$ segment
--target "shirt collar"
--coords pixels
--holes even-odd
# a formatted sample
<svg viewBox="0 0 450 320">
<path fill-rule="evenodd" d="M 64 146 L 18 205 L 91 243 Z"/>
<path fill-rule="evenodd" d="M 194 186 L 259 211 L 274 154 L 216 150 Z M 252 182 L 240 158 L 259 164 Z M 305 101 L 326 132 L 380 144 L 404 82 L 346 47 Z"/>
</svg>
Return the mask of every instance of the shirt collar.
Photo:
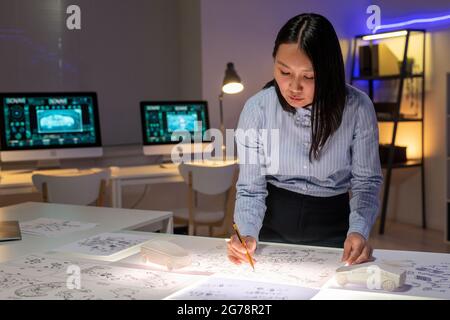
<svg viewBox="0 0 450 320">
<path fill-rule="evenodd" d="M 312 104 L 309 105 L 305 107 L 296 108 L 296 113 L 299 114 L 307 114 L 311 113 L 312 108 Z"/>
</svg>

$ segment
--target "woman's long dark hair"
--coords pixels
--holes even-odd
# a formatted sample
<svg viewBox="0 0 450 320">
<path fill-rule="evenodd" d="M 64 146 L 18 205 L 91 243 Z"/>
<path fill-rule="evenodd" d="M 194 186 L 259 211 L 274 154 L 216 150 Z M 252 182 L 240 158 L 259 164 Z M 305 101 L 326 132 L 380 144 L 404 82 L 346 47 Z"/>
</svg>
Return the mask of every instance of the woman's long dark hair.
<svg viewBox="0 0 450 320">
<path fill-rule="evenodd" d="M 345 75 L 344 66 L 340 45 L 335 31 L 331 23 L 323 16 L 312 13 L 298 15 L 292 18 L 282 27 L 277 36 L 273 52 L 274 59 L 281 44 L 298 44 L 299 48 L 308 56 L 312 63 L 314 71 L 315 91 L 312 105 L 311 124 L 312 139 L 309 154 L 310 162 L 313 157 L 319 159 L 321 151 L 328 139 L 339 127 L 341 123 L 346 99 Z M 280 103 L 285 111 L 295 113 L 295 109 L 285 100 L 275 80 L 271 80 L 263 88 L 274 86 Z"/>
</svg>

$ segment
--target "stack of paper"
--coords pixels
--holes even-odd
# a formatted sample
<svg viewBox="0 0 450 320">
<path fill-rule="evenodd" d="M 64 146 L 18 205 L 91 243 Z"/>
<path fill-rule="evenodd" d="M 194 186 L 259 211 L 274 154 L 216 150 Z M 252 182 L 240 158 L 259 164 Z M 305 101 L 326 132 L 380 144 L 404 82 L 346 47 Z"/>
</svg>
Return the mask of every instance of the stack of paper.
<svg viewBox="0 0 450 320">
<path fill-rule="evenodd" d="M 115 261 L 136 253 L 140 251 L 140 246 L 145 242 L 151 239 L 152 235 L 135 235 L 127 233 L 102 233 L 64 246 L 58 249 L 58 251 L 62 251 L 82 257 L 107 261 Z"/>
<path fill-rule="evenodd" d="M 71 221 L 58 219 L 44 218 L 39 218 L 34 220 L 23 222 L 20 223 L 20 228 L 22 233 L 42 236 L 51 237 L 55 237 L 64 235 L 70 233 L 80 231 L 84 231 L 93 228 L 98 225 L 94 223 L 86 223 L 75 221 Z"/>
</svg>

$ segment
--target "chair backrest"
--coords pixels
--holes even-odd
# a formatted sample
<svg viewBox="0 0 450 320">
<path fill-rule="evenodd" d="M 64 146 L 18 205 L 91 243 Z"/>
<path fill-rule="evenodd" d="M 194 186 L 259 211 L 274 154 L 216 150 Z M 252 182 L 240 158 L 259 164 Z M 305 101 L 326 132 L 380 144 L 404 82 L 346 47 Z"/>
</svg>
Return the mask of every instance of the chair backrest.
<svg viewBox="0 0 450 320">
<path fill-rule="evenodd" d="M 77 174 L 55 175 L 34 174 L 32 177 L 33 184 L 43 195 L 44 201 L 49 202 L 56 203 L 80 205 L 87 205 L 97 201 L 97 205 L 103 205 L 104 196 L 106 185 L 110 177 L 111 173 L 109 169 L 104 170 L 90 170 L 86 172 L 82 172 Z"/>
<path fill-rule="evenodd" d="M 189 187 L 188 191 L 189 229 L 189 235 L 194 235 L 196 226 L 194 216 L 195 215 L 196 199 L 195 195 L 197 192 L 208 195 L 217 195 L 226 192 L 224 207 L 224 215 L 221 223 L 226 233 L 231 227 L 233 216 L 236 191 L 235 185 L 238 177 L 238 165 L 237 161 L 231 161 L 207 162 L 201 162 L 181 163 L 178 168 L 181 175 Z M 212 228 L 210 224 L 209 236 L 212 236 Z"/>
<path fill-rule="evenodd" d="M 191 174 L 192 180 L 192 189 L 200 193 L 210 195 L 215 195 L 223 193 L 230 189 L 234 182 L 234 175 L 238 166 L 237 162 L 233 161 L 227 161 L 223 162 L 218 162 L 213 164 L 206 162 L 199 162 L 181 163 L 178 168 L 181 175 L 186 183 L 189 184 L 189 177 Z"/>
</svg>

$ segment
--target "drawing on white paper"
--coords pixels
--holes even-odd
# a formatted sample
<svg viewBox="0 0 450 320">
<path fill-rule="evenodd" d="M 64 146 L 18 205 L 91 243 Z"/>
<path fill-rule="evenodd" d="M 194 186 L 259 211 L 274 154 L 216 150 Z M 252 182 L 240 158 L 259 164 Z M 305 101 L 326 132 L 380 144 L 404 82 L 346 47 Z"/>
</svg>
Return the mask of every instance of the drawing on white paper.
<svg viewBox="0 0 450 320">
<path fill-rule="evenodd" d="M 144 299 L 152 296 L 152 292 L 145 292 L 145 290 L 137 290 L 125 288 L 99 282 L 91 282 L 85 281 L 80 289 L 68 289 L 66 283 L 60 279 L 52 277 L 42 278 L 42 282 L 17 287 L 10 290 L 0 290 L 0 298 L 2 299 L 23 300 L 21 299 L 32 300 L 90 300 L 113 299 L 129 299 L 133 300 L 138 299 Z"/>
<path fill-rule="evenodd" d="M 45 283 L 35 284 L 23 287 L 16 290 L 15 291 L 16 296 L 22 298 L 29 298 L 44 297 L 48 295 L 50 291 L 56 290 L 57 289 L 66 288 L 66 283 L 64 282 L 48 282 L 50 283 Z"/>
<path fill-rule="evenodd" d="M 65 288 L 65 290 L 64 290 L 59 291 L 54 294 L 55 299 L 71 300 L 100 300 L 96 294 L 90 289 L 69 289 Z"/>
<path fill-rule="evenodd" d="M 319 288 L 329 280 L 333 275 L 336 268 L 343 264 L 340 261 L 341 253 L 337 251 L 315 248 L 294 248 L 272 247 L 261 245 L 258 249 L 255 256 L 256 261 L 254 273 L 248 264 L 243 264 L 236 266 L 227 259 L 225 245 L 220 245 L 213 249 L 205 252 L 197 253 L 193 253 L 193 269 L 204 271 L 229 275 L 236 274 L 237 268 L 239 268 L 239 276 L 246 279 L 255 280 L 262 279 L 298 285 L 306 287 Z"/>
<path fill-rule="evenodd" d="M 118 299 L 135 300 L 136 298 L 136 296 L 139 292 L 139 290 L 127 288 L 121 287 L 123 288 L 118 288 L 110 290 L 113 295 L 113 299 Z"/>
<path fill-rule="evenodd" d="M 198 276 L 174 274 L 163 272 L 117 267 L 88 262 L 81 260 L 73 260 L 69 261 L 63 258 L 55 257 L 50 257 L 46 255 L 32 255 L 9 262 L 0 265 L 0 299 L 59 299 L 72 300 L 117 299 L 121 300 L 154 299 L 164 297 L 203 278 Z M 66 267 L 70 263 L 81 267 L 81 289 L 68 289 Z M 49 265 L 55 268 L 48 269 Z"/>
<path fill-rule="evenodd" d="M 256 280 L 273 281 L 306 287 L 319 288 L 329 280 L 334 274 L 336 269 L 342 265 L 341 258 L 341 251 L 332 249 L 283 247 L 279 246 L 269 247 L 266 245 L 259 245 L 255 256 L 256 262 L 254 272 L 248 263 L 244 263 L 240 265 L 236 265 L 229 261 L 226 252 L 226 243 L 218 244 L 213 247 L 200 250 L 196 249 L 190 250 L 192 261 L 191 265 L 173 271 L 179 273 L 213 275 L 211 274 L 231 275 L 251 280 Z M 154 270 L 162 270 L 153 265 L 145 264 L 139 256 L 135 255 L 124 259 L 119 262 L 119 265 L 128 266 L 140 266 L 138 267 Z"/>
<path fill-rule="evenodd" d="M 138 269 L 132 269 L 105 265 L 103 266 L 93 266 L 82 270 L 81 273 L 82 279 L 89 281 L 98 281 L 131 287 L 135 287 L 149 289 L 168 289 L 170 290 L 177 287 L 182 283 L 188 283 L 192 278 L 186 275 L 174 274 L 167 272 L 163 272 Z"/>
<path fill-rule="evenodd" d="M 14 270 L 19 274 L 24 274 L 28 276 L 35 277 L 47 276 L 53 274 L 63 271 L 67 270 L 67 267 L 73 264 L 73 262 L 69 260 L 65 259 L 56 259 L 51 257 L 47 255 L 30 255 L 25 257 L 14 260 L 6 263 L 0 266 L 0 270 Z"/>
<path fill-rule="evenodd" d="M 96 256 L 109 256 L 120 252 L 121 251 L 132 248 L 149 240 L 152 236 L 143 236 L 124 233 L 105 233 L 90 237 L 62 247 L 58 250 L 76 253 L 78 253 Z"/>
<path fill-rule="evenodd" d="M 42 279 L 53 275 L 62 274 L 64 279 L 68 277 L 66 273 L 68 266 L 75 264 L 80 267 L 91 265 L 87 262 L 83 261 L 73 261 L 61 258 L 52 257 L 51 255 L 43 254 L 33 254 L 28 256 L 17 258 L 17 259 L 0 264 L 0 296 L 4 297 L 4 291 L 14 288 L 21 287 L 31 287 L 36 286 L 37 290 L 43 289 L 46 286 L 41 286 L 45 283 Z"/>
<path fill-rule="evenodd" d="M 395 261 L 384 260 L 383 262 L 406 270 L 406 286 L 410 286 L 412 291 L 422 291 L 421 295 L 432 296 L 437 297 L 450 298 L 450 262 L 419 263 L 411 260 Z M 403 288 L 403 293 L 407 292 L 408 288 Z"/>
<path fill-rule="evenodd" d="M 19 286 L 37 283 L 39 282 L 39 280 L 34 278 L 22 275 L 14 272 L 14 270 L 13 270 L 9 272 L 4 270 L 0 270 L 0 291 L 5 290 Z"/>
<path fill-rule="evenodd" d="M 57 279 L 47 278 L 45 282 L 37 284 L 21 287 L 7 294 L 2 296 L 2 298 L 22 300 L 21 299 L 33 300 L 37 299 L 68 300 L 88 300 L 111 299 L 118 299 L 122 298 L 121 294 L 117 295 L 108 292 L 108 285 L 90 283 L 86 283 L 86 285 L 79 289 L 68 289 L 66 282 L 60 281 Z M 117 291 L 117 288 L 112 289 Z M 134 297 L 130 297 L 131 300 Z"/>
<path fill-rule="evenodd" d="M 43 218 L 39 218 L 34 220 L 23 222 L 20 223 L 20 228 L 22 233 L 29 234 L 45 236 L 50 237 L 54 237 L 78 231 L 84 231 L 93 228 L 98 225 L 94 223 L 85 223 L 76 221 L 72 221 L 57 219 Z"/>
<path fill-rule="evenodd" d="M 306 300 L 310 299 L 318 293 L 319 289 L 306 288 L 298 286 L 286 285 L 272 283 L 251 281 L 245 280 L 211 276 L 204 281 L 175 293 L 167 298 L 170 299 L 195 300 L 239 300 L 243 299 L 248 300 L 287 300 L 291 299 L 300 300 Z"/>
</svg>

